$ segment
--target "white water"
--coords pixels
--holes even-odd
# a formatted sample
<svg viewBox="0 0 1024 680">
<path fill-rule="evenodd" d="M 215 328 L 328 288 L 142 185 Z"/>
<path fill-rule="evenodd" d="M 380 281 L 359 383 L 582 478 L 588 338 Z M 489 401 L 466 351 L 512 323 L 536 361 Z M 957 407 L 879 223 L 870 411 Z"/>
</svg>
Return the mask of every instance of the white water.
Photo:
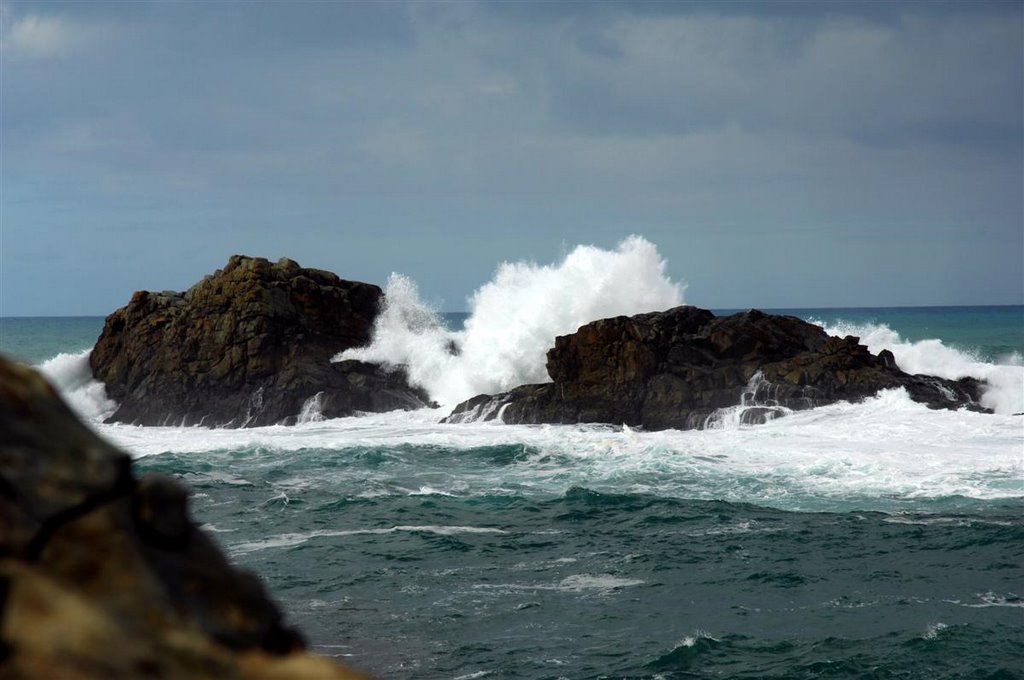
<svg viewBox="0 0 1024 680">
<path fill-rule="evenodd" d="M 978 499 L 1024 498 L 1024 418 L 1005 414 L 1024 411 L 1024 366 L 986 363 L 936 340 L 908 342 L 886 326 L 838 324 L 825 330 L 838 335 L 856 334 L 875 352 L 889 348 L 904 371 L 956 378 L 969 375 L 990 381 L 984 400 L 998 415 L 929 410 L 895 389 L 858 404 L 839 404 L 790 414 L 759 426 L 742 425 L 739 409 L 720 418 L 716 430 L 647 432 L 607 426 L 508 426 L 498 422 L 440 425 L 447 408 L 322 421 L 317 398 L 308 401 L 297 426 L 228 430 L 99 424 L 115 408 L 100 384 L 90 379 L 87 352 L 59 355 L 39 366 L 79 413 L 107 437 L 137 457 L 173 453 L 215 457 L 226 451 L 287 456 L 300 450 L 330 451 L 332 456 L 363 448 L 392 452 L 419 446 L 417 456 L 439 455 L 438 464 L 452 466 L 451 457 L 492 446 L 521 446 L 525 454 L 511 464 L 448 470 L 433 477 L 433 461 L 412 460 L 403 480 L 387 478 L 385 471 L 359 473 L 384 475 L 366 493 L 473 494 L 509 487 L 558 494 L 573 486 L 694 498 L 716 498 L 790 508 L 827 508 L 839 505 L 896 510 L 915 500 L 961 496 Z M 471 314 L 462 333 L 446 332 L 406 278 L 393 276 L 388 288 L 388 304 L 378 323 L 373 345 L 344 356 L 408 365 L 413 379 L 426 387 L 439 402 L 450 404 L 477 393 L 501 391 L 522 383 L 546 380 L 543 359 L 554 338 L 596 318 L 670 307 L 682 301 L 682 288 L 666 277 L 664 263 L 651 243 L 633 236 L 613 251 L 581 246 L 556 265 L 506 264 L 471 298 Z M 751 384 L 748 406 L 771 398 Z M 274 491 L 287 501 L 284 482 Z M 297 487 L 317 480 L 295 481 Z"/>
<path fill-rule="evenodd" d="M 574 332 L 582 325 L 596 319 L 663 310 L 683 303 L 683 287 L 667 278 L 664 263 L 653 244 L 638 236 L 630 236 L 611 252 L 591 246 L 578 246 L 558 264 L 502 263 L 492 280 L 477 290 L 469 301 L 470 315 L 462 332 L 447 332 L 438 321 L 436 313 L 420 300 L 414 282 L 394 273 L 387 284 L 385 307 L 376 324 L 371 346 L 344 352 L 339 358 L 407 366 L 411 381 L 425 388 L 436 401 L 448 408 L 477 394 L 501 392 L 523 384 L 549 381 L 545 367 L 546 353 L 557 336 Z M 450 350 L 454 342 L 458 354 Z"/>
<path fill-rule="evenodd" d="M 104 436 L 137 457 L 186 452 L 200 460 L 229 451 L 250 451 L 252 456 L 311 455 L 310 451 L 329 451 L 343 457 L 355 450 L 397 451 L 422 446 L 402 480 L 361 468 L 359 475 L 381 474 L 367 493 L 467 495 L 504 488 L 560 494 L 573 485 L 608 491 L 648 492 L 670 497 L 720 499 L 791 509 L 828 509 L 855 508 L 897 511 L 922 500 L 960 496 L 982 500 L 1024 498 L 1024 420 L 1019 416 L 931 410 L 911 400 L 902 390 L 886 391 L 857 405 L 844 403 L 793 413 L 759 426 L 726 423 L 723 430 L 649 432 L 598 425 L 566 426 L 514 426 L 497 423 L 439 424 L 444 408 L 317 421 L 311 404 L 309 421 L 297 425 L 228 430 L 193 427 L 147 427 L 99 424 L 114 406 L 103 394 L 102 386 L 88 378 L 88 353 L 57 356 L 40 367 L 76 408 Z M 484 447 L 521 446 L 525 454 L 513 464 L 462 469 L 457 457 Z M 269 497 L 320 482 L 304 478 L 279 485 Z M 439 454 L 449 467 L 442 474 L 429 459 Z"/>
<path fill-rule="evenodd" d="M 1015 363 L 993 364 L 981 361 L 967 353 L 948 346 L 938 339 L 930 339 L 914 342 L 905 340 L 895 331 L 883 324 L 855 324 L 840 322 L 833 325 L 824 325 L 826 332 L 839 336 L 854 335 L 875 354 L 886 348 L 892 352 L 900 369 L 908 373 L 931 375 L 954 380 L 965 377 L 974 377 L 988 381 L 988 386 L 982 397 L 981 404 L 999 413 L 1010 414 L 1024 412 L 1024 369 L 1016 355 L 1006 359 Z"/>
<path fill-rule="evenodd" d="M 117 409 L 117 404 L 108 398 L 103 384 L 93 379 L 89 362 L 90 349 L 75 353 L 62 353 L 44 362 L 37 367 L 60 392 L 74 411 L 87 421 L 99 422 L 112 414 Z"/>
<path fill-rule="evenodd" d="M 354 468 L 329 473 L 359 475 L 358 487 L 370 495 L 434 493 L 460 496 L 491 493 L 502 488 L 558 495 L 574 485 L 601 491 L 652 493 L 668 497 L 730 500 L 790 509 L 874 509 L 898 511 L 930 499 L 960 496 L 982 500 L 1024 498 L 1024 464 L 1021 417 L 931 410 L 910 400 L 903 390 L 891 390 L 859 404 L 842 403 L 792 414 L 761 425 L 714 430 L 646 432 L 602 426 L 518 426 L 487 423 L 457 425 L 437 423 L 444 413 L 441 409 L 381 414 L 303 424 L 238 430 L 112 425 L 98 426 L 106 437 L 138 457 L 181 451 L 202 460 L 222 460 L 223 452 L 245 450 L 271 461 L 286 456 L 327 455 L 340 461 L 371 449 L 396 456 L 396 467 Z M 522 447 L 523 454 L 508 465 L 480 464 L 473 451 L 494 446 Z M 282 481 L 267 497 L 284 491 L 289 495 L 325 481 L 296 472 L 296 479 Z"/>
<path fill-rule="evenodd" d="M 323 392 L 321 391 L 306 400 L 303 405 L 297 420 L 297 424 L 304 424 L 323 421 L 324 417 L 322 413 L 322 402 Z"/>
</svg>

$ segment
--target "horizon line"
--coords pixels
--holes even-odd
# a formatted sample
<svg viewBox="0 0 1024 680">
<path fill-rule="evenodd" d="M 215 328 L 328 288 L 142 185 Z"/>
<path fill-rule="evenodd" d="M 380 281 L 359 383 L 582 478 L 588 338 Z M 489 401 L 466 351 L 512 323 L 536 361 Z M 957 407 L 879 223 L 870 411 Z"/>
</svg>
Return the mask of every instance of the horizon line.
<svg viewBox="0 0 1024 680">
<path fill-rule="evenodd" d="M 1024 307 L 1024 302 L 1018 303 L 982 304 L 938 304 L 916 305 L 855 305 L 833 306 L 754 306 L 732 307 L 709 306 L 703 308 L 713 311 L 727 311 L 734 312 L 755 309 L 766 311 L 811 311 L 834 310 L 927 309 L 1001 308 L 1012 307 Z M 109 314 L 42 314 L 20 315 L 0 315 L 0 319 L 32 319 L 55 318 L 67 319 L 76 318 L 106 318 Z M 442 311 L 438 314 L 472 314 L 468 311 Z M 684 306 L 701 306 L 685 303 Z"/>
</svg>

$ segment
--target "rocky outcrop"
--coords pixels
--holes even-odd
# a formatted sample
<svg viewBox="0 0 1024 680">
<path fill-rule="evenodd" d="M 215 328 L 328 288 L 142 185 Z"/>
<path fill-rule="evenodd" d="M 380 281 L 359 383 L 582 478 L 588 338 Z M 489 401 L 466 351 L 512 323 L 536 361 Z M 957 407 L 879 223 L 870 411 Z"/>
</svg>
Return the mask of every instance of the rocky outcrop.
<svg viewBox="0 0 1024 680">
<path fill-rule="evenodd" d="M 217 547 L 188 517 L 187 491 L 174 480 L 160 476 L 134 477 L 129 456 L 104 442 L 78 421 L 49 385 L 34 371 L 0 358 L 0 678 L 110 680 L 144 678 L 183 679 L 337 679 L 362 677 L 327 660 L 304 653 L 300 634 L 284 625 L 280 612 L 255 576 L 232 567 Z"/>
<path fill-rule="evenodd" d="M 446 420 L 452 422 L 498 418 L 508 423 L 566 423 L 601 422 L 653 429 L 689 429 L 707 427 L 730 415 L 751 424 L 784 414 L 788 410 L 802 410 L 843 400 L 856 401 L 888 388 L 904 387 L 912 398 L 934 408 L 985 410 L 978 405 L 980 385 L 975 379 L 948 380 L 902 372 L 889 351 L 874 355 L 854 337 L 831 337 L 820 327 L 790 316 L 771 315 L 755 310 L 719 318 L 708 310 L 685 306 L 663 312 L 605 319 L 584 325 L 574 334 L 558 337 L 546 356 L 551 383 L 521 386 L 498 396 L 481 395 L 460 404 Z"/>
<path fill-rule="evenodd" d="M 385 370 L 374 364 L 352 361 L 332 363 L 331 358 L 340 351 L 368 343 L 383 292 L 375 285 L 342 280 L 330 272 L 305 268 L 286 258 L 276 262 L 236 255 L 224 267 L 184 292 L 135 292 L 128 305 L 109 315 L 89 359 L 94 377 L 106 385 L 107 395 L 120 405 L 109 421 L 151 425 L 177 424 L 240 427 L 295 422 L 306 405 L 316 404 L 324 417 L 348 416 L 360 411 L 375 412 L 423 407 L 429 400 L 425 392 L 409 386 L 401 370 Z"/>
</svg>

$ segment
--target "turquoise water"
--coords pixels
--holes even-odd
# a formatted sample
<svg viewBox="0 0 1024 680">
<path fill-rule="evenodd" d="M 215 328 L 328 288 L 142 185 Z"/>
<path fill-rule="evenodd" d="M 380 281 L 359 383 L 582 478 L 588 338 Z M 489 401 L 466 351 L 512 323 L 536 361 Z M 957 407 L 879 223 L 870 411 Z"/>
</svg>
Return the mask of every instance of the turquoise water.
<svg viewBox="0 0 1024 680">
<path fill-rule="evenodd" d="M 94 345 L 103 327 L 104 317 L 0 317 L 0 353 L 31 364 L 38 364 L 61 353 L 71 353 L 89 349 Z"/>
<path fill-rule="evenodd" d="M 1022 678 L 1024 662 L 1024 420 L 1016 416 L 930 411 L 895 392 L 858 405 L 843 404 L 791 415 L 765 425 L 714 431 L 645 433 L 612 426 L 440 425 L 441 410 L 380 415 L 239 431 L 94 425 L 104 435 L 136 456 L 137 471 L 175 475 L 191 488 L 193 513 L 238 565 L 257 571 L 317 652 L 336 656 L 388 679 L 519 678 Z M 1024 340 L 1024 307 L 788 311 L 894 349 L 899 361 L 928 369 L 986 373 L 1015 405 Z M 82 377 L 85 354 L 103 325 L 100 318 L 0 320 L 0 350 L 38 364 L 61 352 L 71 353 L 43 366 L 79 409 L 95 418 L 96 389 Z M 467 315 L 447 315 L 445 322 L 458 329 Z"/>
</svg>

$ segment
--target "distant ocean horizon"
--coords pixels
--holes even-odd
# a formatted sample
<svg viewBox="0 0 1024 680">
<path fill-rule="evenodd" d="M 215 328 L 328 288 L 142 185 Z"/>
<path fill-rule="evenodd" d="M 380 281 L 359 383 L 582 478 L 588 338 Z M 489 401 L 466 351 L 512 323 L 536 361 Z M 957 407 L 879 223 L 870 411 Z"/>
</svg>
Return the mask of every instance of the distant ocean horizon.
<svg viewBox="0 0 1024 680">
<path fill-rule="evenodd" d="M 314 650 L 384 677 L 404 680 L 606 678 L 762 678 L 1007 679 L 1024 677 L 1024 417 L 1024 321 L 1024 305 L 776 309 L 820 324 L 833 334 L 858 336 L 874 353 L 888 348 L 907 372 L 987 379 L 986 403 L 998 412 L 933 411 L 893 389 L 854 405 L 844 403 L 790 414 L 760 426 L 730 424 L 711 430 L 644 432 L 616 425 L 513 426 L 499 423 L 439 424 L 444 408 L 326 420 L 314 413 L 299 425 L 233 430 L 103 424 L 113 405 L 88 370 L 88 355 L 104 317 L 0 317 L 0 351 L 39 366 L 92 428 L 133 455 L 137 472 L 173 475 L 190 487 L 192 514 L 238 565 L 257 571 Z M 508 363 L 486 369 L 519 380 L 543 371 L 543 339 L 524 360 L 510 353 L 527 343 L 508 324 L 531 324 L 532 317 L 453 313 L 439 315 L 437 328 L 400 326 L 410 315 L 394 309 L 380 321 L 385 358 L 411 365 L 424 384 L 440 391 L 460 376 L 483 376 L 472 364 L 437 371 L 435 348 L 447 337 L 482 338 Z"/>
<path fill-rule="evenodd" d="M 842 324 L 858 327 L 885 325 L 910 342 L 934 338 L 963 351 L 979 353 L 986 360 L 997 359 L 1001 354 L 1024 353 L 1024 305 L 930 305 L 925 306 L 865 307 L 798 307 L 756 308 L 769 313 L 790 315 L 825 326 Z M 0 316 L 0 351 L 30 363 L 38 363 L 54 356 L 70 343 L 81 350 L 90 348 L 101 331 L 105 316 L 91 315 L 43 315 L 39 316 Z M 452 330 L 461 330 L 471 312 L 439 312 L 440 319 Z M 752 308 L 711 308 L 712 313 L 722 316 L 745 311 Z"/>
</svg>

